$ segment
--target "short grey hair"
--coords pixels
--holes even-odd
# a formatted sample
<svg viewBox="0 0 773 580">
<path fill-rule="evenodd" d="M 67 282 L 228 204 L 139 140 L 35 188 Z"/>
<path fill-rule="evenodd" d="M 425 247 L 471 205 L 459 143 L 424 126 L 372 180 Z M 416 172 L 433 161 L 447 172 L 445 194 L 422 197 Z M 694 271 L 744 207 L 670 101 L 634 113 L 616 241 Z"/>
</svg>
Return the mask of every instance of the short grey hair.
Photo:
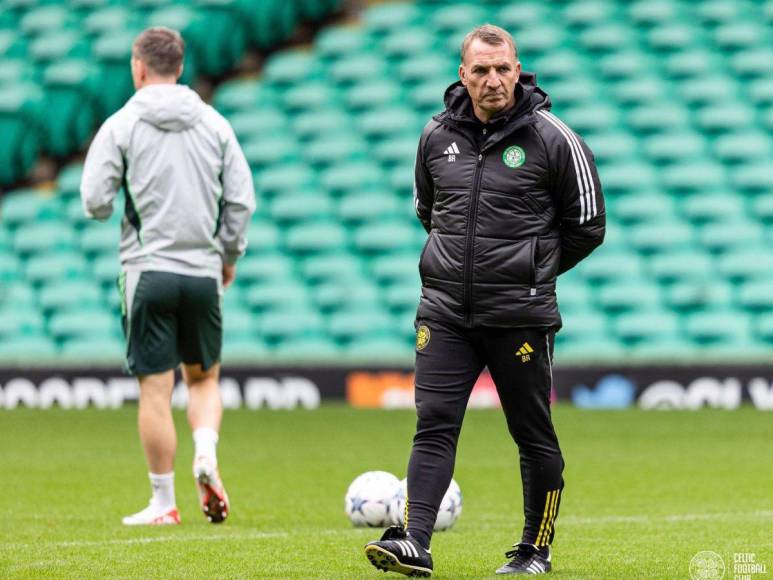
<svg viewBox="0 0 773 580">
<path fill-rule="evenodd" d="M 464 62 L 466 52 L 470 44 L 474 39 L 478 39 L 487 44 L 497 46 L 504 44 L 508 44 L 512 49 L 516 60 L 518 60 L 518 51 L 517 46 L 511 34 L 504 29 L 498 26 L 490 24 L 485 24 L 475 28 L 464 37 L 461 47 L 461 61 Z"/>
<path fill-rule="evenodd" d="M 134 41 L 132 49 L 132 56 L 142 61 L 153 72 L 161 76 L 172 76 L 178 74 L 184 58 L 185 43 L 178 31 L 164 27 L 151 27 L 140 33 Z"/>
</svg>

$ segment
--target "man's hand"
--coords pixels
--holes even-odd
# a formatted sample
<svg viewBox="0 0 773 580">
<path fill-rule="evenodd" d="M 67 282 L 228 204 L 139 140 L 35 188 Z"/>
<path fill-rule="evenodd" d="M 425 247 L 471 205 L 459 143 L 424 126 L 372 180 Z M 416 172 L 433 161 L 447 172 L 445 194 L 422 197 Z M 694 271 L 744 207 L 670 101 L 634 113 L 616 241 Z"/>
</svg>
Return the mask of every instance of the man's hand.
<svg viewBox="0 0 773 580">
<path fill-rule="evenodd" d="M 235 279 L 236 275 L 236 264 L 231 264 L 223 263 L 222 272 L 222 282 L 224 288 L 227 288 L 232 284 Z"/>
</svg>

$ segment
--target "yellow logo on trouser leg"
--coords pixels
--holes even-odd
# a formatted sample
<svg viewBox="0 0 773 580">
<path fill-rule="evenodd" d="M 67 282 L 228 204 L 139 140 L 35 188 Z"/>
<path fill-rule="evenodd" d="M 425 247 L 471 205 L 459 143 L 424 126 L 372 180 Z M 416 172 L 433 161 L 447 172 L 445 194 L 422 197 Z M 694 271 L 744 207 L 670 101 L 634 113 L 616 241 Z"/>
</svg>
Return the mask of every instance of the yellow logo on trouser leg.
<svg viewBox="0 0 773 580">
<path fill-rule="evenodd" d="M 420 351 L 422 350 L 429 344 L 431 336 L 430 329 L 426 325 L 422 325 L 418 327 L 416 337 L 416 349 Z"/>
<path fill-rule="evenodd" d="M 521 357 L 521 362 L 526 362 L 530 361 L 530 353 L 535 352 L 528 342 L 524 342 L 522 346 L 515 354 Z"/>
</svg>

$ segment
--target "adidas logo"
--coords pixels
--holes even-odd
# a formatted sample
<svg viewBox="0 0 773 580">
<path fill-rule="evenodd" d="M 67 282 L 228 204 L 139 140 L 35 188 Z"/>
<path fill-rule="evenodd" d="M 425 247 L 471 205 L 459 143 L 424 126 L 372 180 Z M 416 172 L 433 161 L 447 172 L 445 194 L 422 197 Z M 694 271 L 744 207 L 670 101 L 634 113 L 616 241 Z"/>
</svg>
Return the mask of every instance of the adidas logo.
<svg viewBox="0 0 773 580">
<path fill-rule="evenodd" d="M 452 143 L 444 152 L 445 155 L 448 155 L 448 162 L 455 162 L 455 155 L 460 154 L 460 150 L 455 142 Z"/>
<path fill-rule="evenodd" d="M 534 350 L 528 342 L 524 342 L 521 348 L 516 352 L 516 356 L 521 356 L 521 362 L 528 362 L 530 359 L 530 354 L 534 352 Z"/>
</svg>

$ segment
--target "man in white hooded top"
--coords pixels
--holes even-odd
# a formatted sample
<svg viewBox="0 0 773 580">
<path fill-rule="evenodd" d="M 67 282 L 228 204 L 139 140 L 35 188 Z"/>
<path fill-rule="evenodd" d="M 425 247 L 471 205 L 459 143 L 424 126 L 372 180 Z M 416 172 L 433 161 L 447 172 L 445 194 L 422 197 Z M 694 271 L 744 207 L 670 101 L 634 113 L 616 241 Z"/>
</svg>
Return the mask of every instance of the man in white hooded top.
<svg viewBox="0 0 773 580">
<path fill-rule="evenodd" d="M 165 28 L 151 28 L 141 33 L 133 43 L 131 69 L 136 92 L 125 106 L 105 121 L 93 140 L 86 159 L 81 186 L 83 206 L 87 217 L 103 221 L 112 215 L 114 199 L 123 186 L 125 199 L 120 255 L 122 272 L 119 279 L 128 371 L 138 376 L 140 387 L 138 419 L 140 437 L 149 467 L 152 496 L 148 508 L 123 519 L 125 525 L 179 524 L 180 518 L 174 495 L 174 463 L 177 439 L 170 408 L 175 369 L 182 363 L 182 375 L 189 388 L 188 417 L 195 444 L 193 471 L 204 515 L 212 522 L 223 522 L 231 508 L 218 470 L 216 450 L 223 411 L 218 388 L 222 340 L 221 293 L 236 277 L 236 262 L 246 249 L 246 230 L 256 205 L 251 173 L 230 124 L 188 87 L 176 84 L 182 72 L 184 43 L 178 32 Z"/>
</svg>

